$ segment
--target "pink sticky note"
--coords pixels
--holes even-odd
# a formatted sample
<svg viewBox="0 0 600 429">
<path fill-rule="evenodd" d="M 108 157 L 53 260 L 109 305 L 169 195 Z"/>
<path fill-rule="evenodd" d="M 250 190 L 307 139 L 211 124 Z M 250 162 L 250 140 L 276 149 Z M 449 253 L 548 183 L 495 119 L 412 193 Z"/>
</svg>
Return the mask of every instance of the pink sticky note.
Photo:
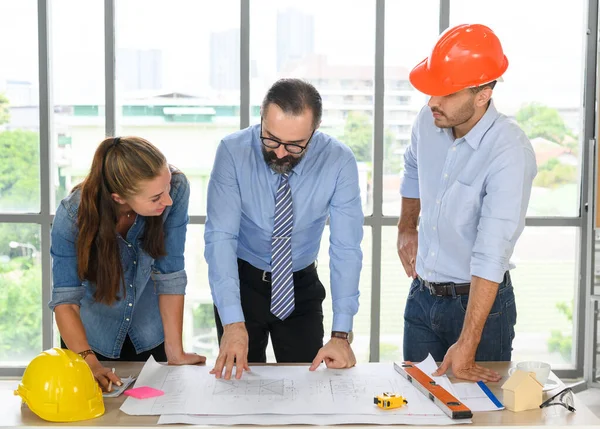
<svg viewBox="0 0 600 429">
<path fill-rule="evenodd" d="M 124 391 L 124 394 L 130 396 L 140 399 L 144 399 L 164 395 L 164 392 L 161 390 L 155 389 L 151 387 L 144 386 L 140 387 L 134 388 Z"/>
</svg>

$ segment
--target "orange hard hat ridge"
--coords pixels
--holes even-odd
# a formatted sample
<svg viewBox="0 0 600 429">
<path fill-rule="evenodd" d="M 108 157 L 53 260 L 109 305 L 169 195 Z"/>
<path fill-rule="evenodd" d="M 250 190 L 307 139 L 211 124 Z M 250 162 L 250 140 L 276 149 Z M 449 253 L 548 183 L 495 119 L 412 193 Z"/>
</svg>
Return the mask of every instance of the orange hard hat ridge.
<svg viewBox="0 0 600 429">
<path fill-rule="evenodd" d="M 466 88 L 478 86 L 499 79 L 508 68 L 508 60 L 504 53 L 499 39 L 489 27 L 481 24 L 462 24 L 448 29 L 441 34 L 430 55 L 413 68 L 409 76 L 410 82 L 417 90 L 431 96 L 442 96 L 451 94 Z"/>
</svg>

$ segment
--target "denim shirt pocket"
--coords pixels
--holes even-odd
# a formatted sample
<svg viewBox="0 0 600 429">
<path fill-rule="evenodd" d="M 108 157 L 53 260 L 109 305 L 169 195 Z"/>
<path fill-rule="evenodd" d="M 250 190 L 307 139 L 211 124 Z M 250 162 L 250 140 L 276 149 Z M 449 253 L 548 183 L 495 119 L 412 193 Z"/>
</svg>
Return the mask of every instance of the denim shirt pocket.
<svg viewBox="0 0 600 429">
<path fill-rule="evenodd" d="M 442 208 L 442 214 L 448 221 L 456 226 L 471 224 L 479 220 L 478 214 L 480 207 L 479 190 L 473 187 L 456 180 L 449 188 L 444 197 Z"/>
<path fill-rule="evenodd" d="M 138 269 L 140 274 L 144 276 L 148 276 L 151 272 L 154 262 L 154 258 L 153 258 L 141 248 L 141 245 L 138 249 Z"/>
</svg>

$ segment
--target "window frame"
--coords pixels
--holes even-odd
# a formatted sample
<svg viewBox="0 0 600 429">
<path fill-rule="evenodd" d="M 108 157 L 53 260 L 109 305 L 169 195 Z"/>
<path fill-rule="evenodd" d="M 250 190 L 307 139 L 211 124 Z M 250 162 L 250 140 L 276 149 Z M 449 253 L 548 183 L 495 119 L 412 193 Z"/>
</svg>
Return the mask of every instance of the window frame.
<svg viewBox="0 0 600 429">
<path fill-rule="evenodd" d="M 580 245 L 577 257 L 579 280 L 575 293 L 574 324 L 575 366 L 554 371 L 559 377 L 570 378 L 584 377 L 588 381 L 594 381 L 595 351 L 597 344 L 594 311 L 600 298 L 593 290 L 594 244 L 593 204 L 595 191 L 594 149 L 596 132 L 595 102 L 597 98 L 596 83 L 598 16 L 598 0 L 588 0 L 586 21 L 588 30 L 585 45 L 583 97 L 582 156 L 580 174 L 580 202 L 579 215 L 572 217 L 528 217 L 525 225 L 529 227 L 555 227 L 568 226 L 580 228 Z M 53 220 L 52 163 L 53 116 L 52 81 L 49 55 L 50 51 L 51 0 L 38 0 L 38 28 L 40 145 L 41 211 L 37 213 L 9 214 L 0 213 L 0 223 L 33 223 L 41 226 L 42 312 L 42 342 L 44 350 L 53 346 L 53 315 L 47 305 L 51 297 L 50 229 Z M 385 216 L 382 211 L 384 118 L 385 14 L 386 0 L 374 0 L 375 14 L 375 63 L 373 95 L 373 213 L 365 218 L 364 224 L 372 229 L 372 249 L 370 351 L 370 361 L 379 362 L 380 344 L 380 311 L 381 297 L 382 227 L 397 225 L 399 216 Z M 117 127 L 115 80 L 115 0 L 104 0 L 105 58 L 105 135 L 113 135 Z M 240 0 L 240 129 L 248 127 L 251 119 L 250 86 L 250 0 Z M 439 0 L 439 32 L 449 27 L 451 0 Z M 0 376 L 21 376 L 24 370 L 23 366 L 0 366 Z M 190 224 L 206 224 L 206 215 L 190 216 Z"/>
</svg>

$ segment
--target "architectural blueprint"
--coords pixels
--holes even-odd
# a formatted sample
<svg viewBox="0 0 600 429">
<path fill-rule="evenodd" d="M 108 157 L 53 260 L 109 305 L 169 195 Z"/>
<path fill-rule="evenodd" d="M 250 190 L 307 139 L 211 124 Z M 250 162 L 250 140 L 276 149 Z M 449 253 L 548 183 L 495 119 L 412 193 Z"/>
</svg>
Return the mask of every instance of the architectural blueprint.
<svg viewBox="0 0 600 429">
<path fill-rule="evenodd" d="M 217 379 L 209 373 L 210 366 L 161 366 L 150 357 L 139 376 L 135 386 L 149 386 L 165 391 L 165 396 L 141 400 L 129 397 L 120 408 L 124 413 L 135 415 L 159 415 L 178 414 L 230 416 L 241 415 L 278 414 L 283 415 L 322 414 L 326 415 L 345 414 L 377 415 L 383 412 L 387 415 L 443 416 L 442 411 L 418 391 L 407 381 L 395 372 L 392 363 L 378 363 L 360 364 L 353 368 L 340 370 L 328 369 L 323 365 L 314 372 L 309 371 L 307 366 L 253 366 L 251 372 L 245 372 L 240 380 Z M 409 404 L 399 409 L 383 411 L 373 404 L 373 397 L 384 392 L 396 392 L 407 398 Z"/>
</svg>

